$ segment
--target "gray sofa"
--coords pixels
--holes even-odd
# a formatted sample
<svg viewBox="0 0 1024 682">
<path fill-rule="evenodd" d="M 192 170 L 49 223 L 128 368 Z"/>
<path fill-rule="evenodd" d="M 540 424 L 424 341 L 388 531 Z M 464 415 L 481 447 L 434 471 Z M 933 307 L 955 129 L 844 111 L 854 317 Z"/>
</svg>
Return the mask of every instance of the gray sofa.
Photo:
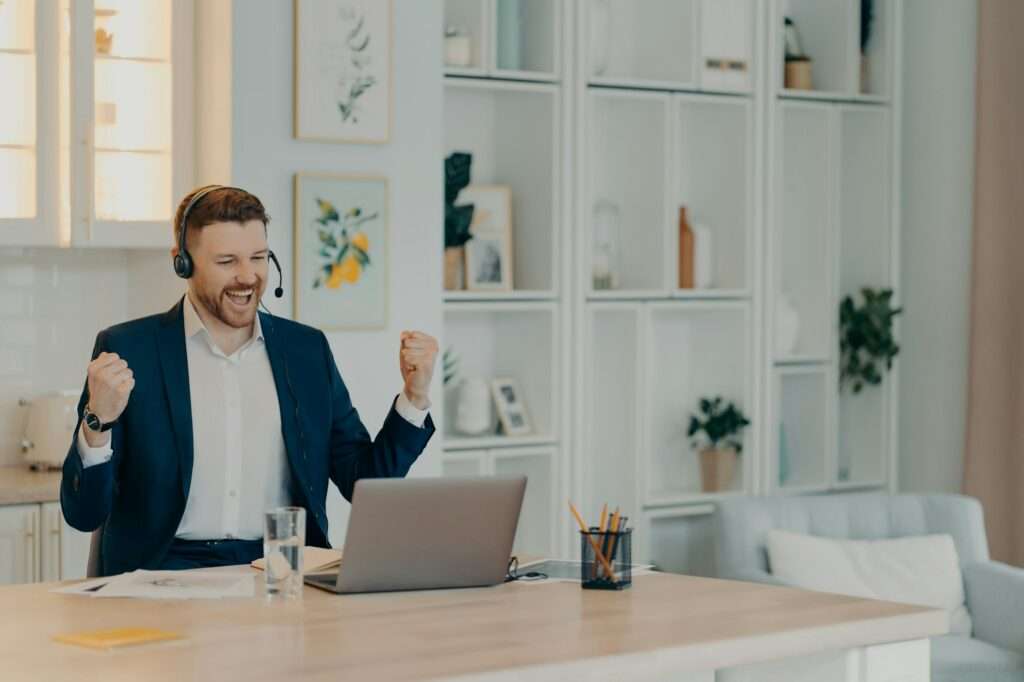
<svg viewBox="0 0 1024 682">
<path fill-rule="evenodd" d="M 738 498 L 720 501 L 715 516 L 715 563 L 718 577 L 766 583 L 778 583 L 771 574 L 766 549 L 767 532 L 772 528 L 825 537 L 852 539 L 878 539 L 944 533 L 953 536 L 964 576 L 967 606 L 973 620 L 973 637 L 949 635 L 932 639 L 932 679 L 938 682 L 1024 680 L 1024 570 L 990 560 L 981 505 L 976 499 L 953 495 L 894 495 L 858 493 L 813 496 Z"/>
</svg>

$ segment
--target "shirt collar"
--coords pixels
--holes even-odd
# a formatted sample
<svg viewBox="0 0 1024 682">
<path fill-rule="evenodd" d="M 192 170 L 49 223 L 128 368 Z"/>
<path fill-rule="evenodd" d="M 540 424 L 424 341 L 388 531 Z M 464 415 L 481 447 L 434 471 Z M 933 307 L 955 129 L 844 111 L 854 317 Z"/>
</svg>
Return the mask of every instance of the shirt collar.
<svg viewBox="0 0 1024 682">
<path fill-rule="evenodd" d="M 184 323 L 184 330 L 186 338 L 191 338 L 202 332 L 211 348 L 217 348 L 213 338 L 197 312 L 189 294 L 187 292 L 184 297 L 183 309 Z M 246 349 L 254 340 L 265 342 L 259 312 L 254 318 L 253 336 L 239 351 Z"/>
</svg>

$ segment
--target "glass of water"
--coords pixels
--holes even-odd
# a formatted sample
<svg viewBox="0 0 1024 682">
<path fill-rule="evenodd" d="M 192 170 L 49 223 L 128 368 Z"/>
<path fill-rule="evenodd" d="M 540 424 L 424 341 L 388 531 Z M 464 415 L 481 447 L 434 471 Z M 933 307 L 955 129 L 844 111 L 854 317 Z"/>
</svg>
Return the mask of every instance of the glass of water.
<svg viewBox="0 0 1024 682">
<path fill-rule="evenodd" d="M 302 559 L 306 524 L 305 509 L 300 507 L 280 507 L 266 512 L 265 519 L 264 552 L 266 593 L 268 597 L 301 598 L 303 584 Z"/>
</svg>

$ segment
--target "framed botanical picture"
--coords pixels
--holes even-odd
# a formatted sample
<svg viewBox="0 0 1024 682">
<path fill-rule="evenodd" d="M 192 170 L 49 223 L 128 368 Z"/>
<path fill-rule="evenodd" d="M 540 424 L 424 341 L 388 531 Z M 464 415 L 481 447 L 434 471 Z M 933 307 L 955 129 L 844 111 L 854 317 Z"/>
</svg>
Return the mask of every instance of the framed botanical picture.
<svg viewBox="0 0 1024 682">
<path fill-rule="evenodd" d="M 294 137 L 302 139 L 359 143 L 387 143 L 390 134 L 392 94 L 392 0 L 294 0 Z"/>
<path fill-rule="evenodd" d="M 498 418 L 504 434 L 510 436 L 521 436 L 531 434 L 532 428 L 524 402 L 517 382 L 510 378 L 497 378 L 492 380 L 491 388 Z"/>
<path fill-rule="evenodd" d="M 469 185 L 459 193 L 460 204 L 473 204 L 474 210 L 470 231 L 473 238 L 466 243 L 465 281 L 467 290 L 488 291 L 510 291 L 513 287 L 512 220 L 510 187 L 504 186 Z"/>
<path fill-rule="evenodd" d="M 299 173 L 294 179 L 294 315 L 297 320 L 322 329 L 343 330 L 384 328 L 388 325 L 389 277 L 389 204 L 387 179 L 380 177 L 307 173 Z"/>
</svg>

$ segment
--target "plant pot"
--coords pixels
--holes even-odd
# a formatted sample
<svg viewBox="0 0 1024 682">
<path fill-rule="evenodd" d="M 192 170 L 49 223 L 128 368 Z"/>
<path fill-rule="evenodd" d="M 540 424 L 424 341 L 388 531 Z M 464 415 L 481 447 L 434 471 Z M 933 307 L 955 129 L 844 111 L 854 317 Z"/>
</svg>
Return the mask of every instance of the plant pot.
<svg viewBox="0 0 1024 682">
<path fill-rule="evenodd" d="M 859 88 L 859 92 L 863 94 L 868 94 L 870 91 L 870 61 L 868 56 L 864 54 L 860 54 Z"/>
<path fill-rule="evenodd" d="M 445 290 L 461 290 L 465 288 L 465 247 L 447 247 L 444 252 L 444 286 Z"/>
<path fill-rule="evenodd" d="M 730 489 L 734 477 L 738 455 L 735 449 L 728 448 L 716 449 L 708 449 L 700 450 L 699 456 L 701 468 L 702 492 L 717 492 Z"/>
<path fill-rule="evenodd" d="M 812 63 L 810 59 L 792 59 L 785 62 L 784 85 L 785 89 L 798 90 L 813 90 L 812 71 Z"/>
</svg>

